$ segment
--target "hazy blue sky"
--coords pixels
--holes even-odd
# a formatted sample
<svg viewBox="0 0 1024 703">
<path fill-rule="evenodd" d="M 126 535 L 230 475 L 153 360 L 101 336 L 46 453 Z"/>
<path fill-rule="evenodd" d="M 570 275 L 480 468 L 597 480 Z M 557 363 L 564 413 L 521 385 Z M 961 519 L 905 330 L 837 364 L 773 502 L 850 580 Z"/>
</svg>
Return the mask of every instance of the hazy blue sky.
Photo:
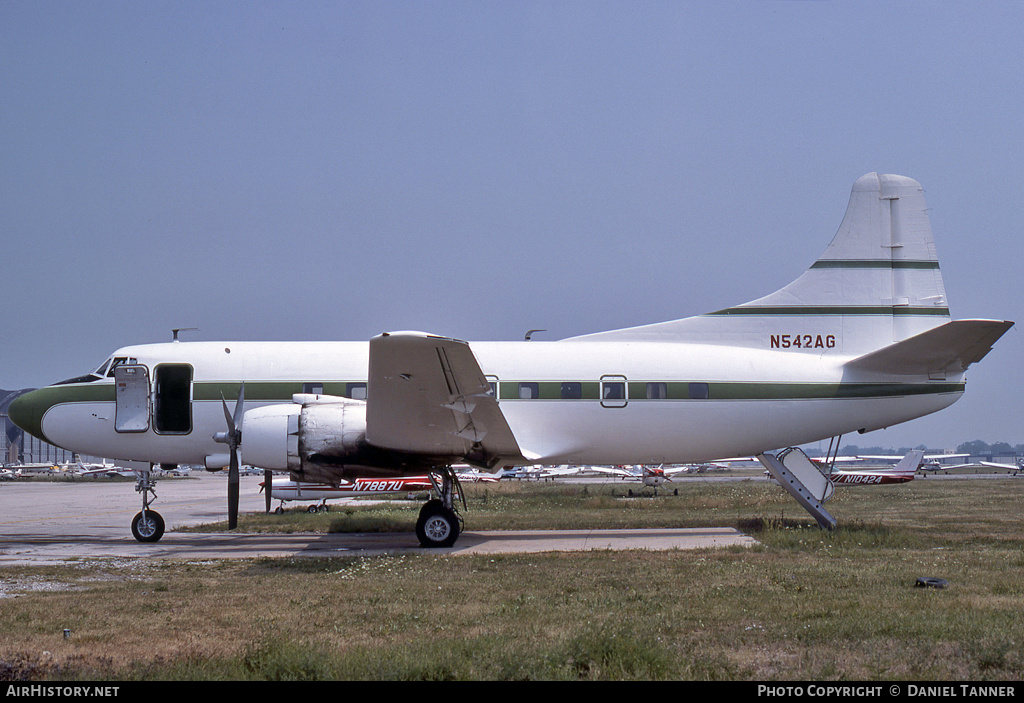
<svg viewBox="0 0 1024 703">
<path fill-rule="evenodd" d="M 952 314 L 1023 321 L 1021 248 L 1024 225 L 1024 2 L 527 2 L 307 2 L 58 2 L 7 0 L 0 5 L 0 230 L 3 242 L 5 331 L 0 338 L 0 388 L 36 387 L 93 369 L 118 345 L 170 339 L 172 327 L 199 327 L 184 339 L 366 339 L 385 330 L 417 329 L 469 339 L 521 339 L 529 328 L 547 328 L 544 340 L 697 314 L 761 297 L 793 279 L 820 255 L 839 226 L 854 181 L 868 171 L 896 173 L 920 180 L 926 191 Z M 844 440 L 860 444 L 953 446 L 966 440 L 1023 442 L 1021 332 L 1015 327 L 969 375 L 967 396 L 947 411 L 882 432 Z"/>
</svg>

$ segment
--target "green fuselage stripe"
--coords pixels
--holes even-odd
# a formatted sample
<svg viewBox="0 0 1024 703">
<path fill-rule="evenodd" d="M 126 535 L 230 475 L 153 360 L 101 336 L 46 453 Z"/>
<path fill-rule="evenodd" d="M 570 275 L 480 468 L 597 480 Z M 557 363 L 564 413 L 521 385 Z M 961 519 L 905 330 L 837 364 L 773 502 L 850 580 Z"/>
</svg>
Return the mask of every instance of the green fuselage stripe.
<svg viewBox="0 0 1024 703">
<path fill-rule="evenodd" d="M 879 306 L 740 306 L 707 313 L 705 317 L 734 316 L 852 316 L 890 316 L 894 317 L 917 316 L 938 316 L 949 317 L 949 307 Z"/>
<path fill-rule="evenodd" d="M 895 260 L 879 259 L 851 260 L 847 259 L 837 260 L 821 259 L 812 264 L 811 269 L 863 269 L 886 270 L 939 270 L 939 262 L 932 260 Z"/>
<path fill-rule="evenodd" d="M 629 381 L 617 379 L 613 381 L 499 381 L 498 396 L 501 401 L 523 402 L 566 401 L 658 402 L 663 400 L 696 402 L 719 401 L 820 400 L 885 398 L 937 394 L 964 393 L 965 382 L 885 383 L 814 383 L 663 381 Z M 112 383 L 53 385 L 36 391 L 31 398 L 31 406 L 20 413 L 23 421 L 33 426 L 22 428 L 42 438 L 41 421 L 48 408 L 67 403 L 115 402 L 115 389 Z M 248 403 L 289 402 L 293 394 L 304 392 L 303 382 L 246 382 L 244 399 Z M 239 382 L 195 382 L 192 388 L 192 402 L 227 401 L 229 408 L 233 408 L 239 387 Z M 323 382 L 323 393 L 344 397 L 354 384 L 362 387 L 363 381 Z"/>
<path fill-rule="evenodd" d="M 932 394 L 962 393 L 966 387 L 964 383 L 790 383 L 754 382 L 694 382 L 676 381 L 662 382 L 628 381 L 628 401 L 689 400 L 792 400 L 866 398 L 877 398 Z M 623 400 L 623 398 L 607 398 L 601 394 L 601 382 L 577 382 L 583 392 L 579 394 L 566 382 L 532 382 L 500 381 L 499 400 Z"/>
<path fill-rule="evenodd" d="M 814 383 L 661 381 L 627 381 L 629 400 L 686 400 L 695 399 L 694 393 L 706 392 L 706 399 L 725 400 L 816 399 L 869 398 L 964 392 L 965 382 L 891 383 Z M 542 381 L 538 382 L 500 381 L 499 400 L 521 400 L 520 390 L 523 385 L 538 389 L 538 395 L 529 399 L 548 400 L 601 400 L 601 381 L 580 381 L 576 382 Z M 114 401 L 114 388 L 112 384 L 48 386 L 45 398 L 36 396 L 46 408 L 63 403 Z M 302 382 L 273 382 L 251 383 L 245 383 L 245 401 L 266 403 L 290 401 L 293 394 L 303 393 Z M 193 386 L 192 401 L 220 401 L 223 397 L 232 408 L 240 385 L 236 382 L 195 382 Z M 344 397 L 348 384 L 364 382 L 324 382 L 324 394 Z M 649 390 L 649 385 L 661 388 Z M 649 399 L 649 392 L 656 396 Z M 614 383 L 624 382 L 618 379 Z"/>
</svg>

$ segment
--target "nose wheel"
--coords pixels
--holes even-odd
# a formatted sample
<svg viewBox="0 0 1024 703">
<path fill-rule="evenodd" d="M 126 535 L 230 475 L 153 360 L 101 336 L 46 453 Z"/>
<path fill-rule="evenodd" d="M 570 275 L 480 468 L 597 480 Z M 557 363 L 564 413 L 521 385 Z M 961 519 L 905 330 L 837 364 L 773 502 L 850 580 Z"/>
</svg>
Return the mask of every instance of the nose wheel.
<svg viewBox="0 0 1024 703">
<path fill-rule="evenodd" d="M 165 524 L 161 514 L 149 508 L 150 494 L 155 501 L 157 497 L 155 491 L 155 481 L 152 477 L 152 464 L 149 469 L 137 473 L 136 491 L 142 494 L 143 508 L 133 519 L 131 523 L 131 531 L 136 540 L 143 543 L 151 543 L 159 541 L 165 532 Z"/>
<path fill-rule="evenodd" d="M 132 534 L 137 541 L 144 543 L 148 543 L 157 542 L 163 535 L 165 528 L 165 524 L 161 515 L 153 510 L 147 510 L 145 509 L 137 514 L 133 519 L 131 524 Z"/>
</svg>

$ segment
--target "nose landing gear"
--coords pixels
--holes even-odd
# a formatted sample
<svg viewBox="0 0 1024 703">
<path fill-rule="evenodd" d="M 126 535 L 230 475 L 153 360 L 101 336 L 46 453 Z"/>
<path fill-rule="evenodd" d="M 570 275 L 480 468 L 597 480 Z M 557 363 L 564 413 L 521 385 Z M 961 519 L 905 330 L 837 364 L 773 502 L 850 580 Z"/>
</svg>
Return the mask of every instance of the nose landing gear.
<svg viewBox="0 0 1024 703">
<path fill-rule="evenodd" d="M 157 497 L 155 491 L 156 480 L 152 478 L 152 463 L 149 469 L 138 472 L 135 490 L 142 494 L 143 508 L 133 519 L 131 523 L 132 534 L 137 541 L 145 543 L 153 543 L 159 541 L 164 534 L 165 524 L 161 514 L 149 508 L 150 494 L 155 501 Z"/>
</svg>

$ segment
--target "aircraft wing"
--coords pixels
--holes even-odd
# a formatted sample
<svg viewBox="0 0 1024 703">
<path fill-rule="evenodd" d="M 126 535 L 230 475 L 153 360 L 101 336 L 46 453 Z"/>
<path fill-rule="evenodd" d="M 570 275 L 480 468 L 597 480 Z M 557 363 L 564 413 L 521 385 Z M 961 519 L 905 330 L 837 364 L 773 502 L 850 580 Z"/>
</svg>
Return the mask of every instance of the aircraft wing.
<svg viewBox="0 0 1024 703">
<path fill-rule="evenodd" d="M 709 464 L 690 464 L 665 468 L 663 470 L 666 476 L 672 476 L 681 473 L 685 473 L 696 470 L 699 471 L 708 468 L 714 468 L 713 464 L 707 463 Z"/>
<path fill-rule="evenodd" d="M 617 476 L 632 477 L 639 475 L 628 470 L 617 468 L 601 467 L 592 466 L 587 469 L 591 472 L 619 475 Z"/>
<path fill-rule="evenodd" d="M 905 457 L 897 455 L 860 455 L 854 459 L 861 461 L 897 461 Z M 970 456 L 966 454 L 931 454 L 922 456 L 924 461 L 929 461 L 942 459 L 960 458 Z M 974 465 L 972 464 L 953 464 L 949 465 L 941 465 L 942 469 L 963 467 Z"/>
<path fill-rule="evenodd" d="M 980 461 L 979 464 L 983 466 L 1013 470 L 1017 471 L 1021 470 L 1021 466 L 1014 464 L 1010 464 L 995 462 L 984 461 Z"/>
<path fill-rule="evenodd" d="M 581 473 L 581 468 L 573 466 L 559 466 L 557 467 L 545 468 L 541 470 L 540 474 L 542 477 L 573 476 Z"/>
<path fill-rule="evenodd" d="M 503 460 L 523 460 L 523 455 L 492 393 L 491 388 L 468 344 L 464 341 L 416 332 L 384 333 L 370 341 L 366 418 L 366 440 L 372 445 L 394 451 L 417 454 L 493 468 Z"/>
<path fill-rule="evenodd" d="M 1013 322 L 993 320 L 954 320 L 847 362 L 846 367 L 865 371 L 898 374 L 923 374 L 949 371 L 957 374 L 984 357 L 999 338 L 1013 326 Z"/>
</svg>

